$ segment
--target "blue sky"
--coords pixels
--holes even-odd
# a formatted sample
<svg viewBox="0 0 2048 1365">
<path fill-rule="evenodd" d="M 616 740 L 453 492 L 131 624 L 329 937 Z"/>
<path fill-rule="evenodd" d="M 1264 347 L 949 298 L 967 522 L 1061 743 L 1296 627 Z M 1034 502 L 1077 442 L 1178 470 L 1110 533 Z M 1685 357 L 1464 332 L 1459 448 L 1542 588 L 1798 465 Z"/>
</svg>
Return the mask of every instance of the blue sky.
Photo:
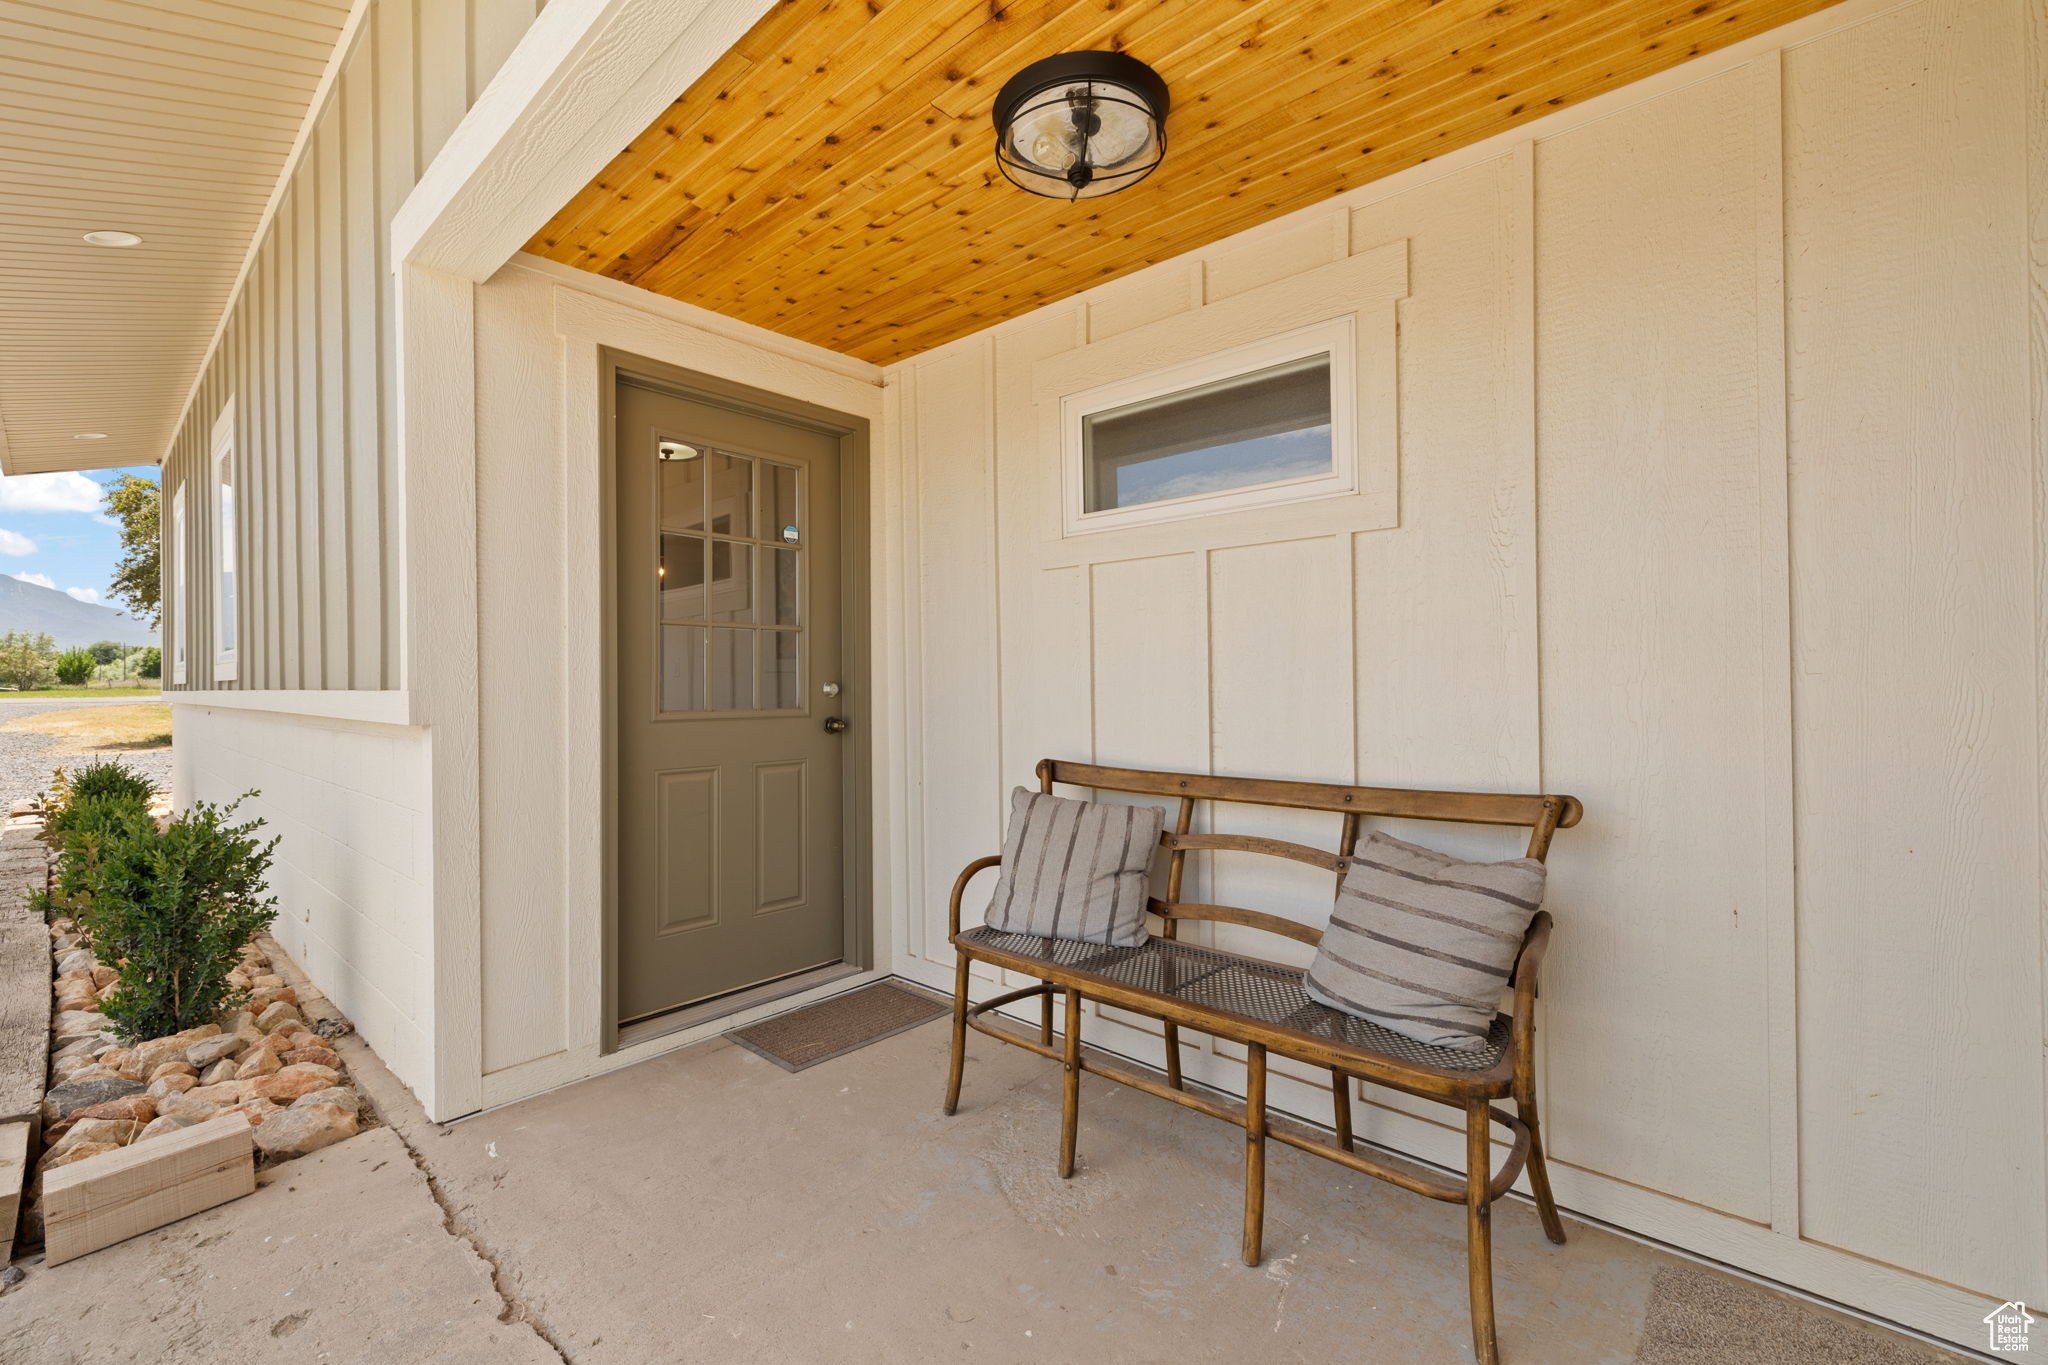
<svg viewBox="0 0 2048 1365">
<path fill-rule="evenodd" d="M 79 599 L 119 607 L 108 599 L 108 581 L 120 552 L 117 529 L 101 510 L 102 487 L 122 473 L 132 473 L 155 481 L 159 471 L 153 466 L 130 468 L 0 477 L 0 572 L 62 590 Z"/>
</svg>

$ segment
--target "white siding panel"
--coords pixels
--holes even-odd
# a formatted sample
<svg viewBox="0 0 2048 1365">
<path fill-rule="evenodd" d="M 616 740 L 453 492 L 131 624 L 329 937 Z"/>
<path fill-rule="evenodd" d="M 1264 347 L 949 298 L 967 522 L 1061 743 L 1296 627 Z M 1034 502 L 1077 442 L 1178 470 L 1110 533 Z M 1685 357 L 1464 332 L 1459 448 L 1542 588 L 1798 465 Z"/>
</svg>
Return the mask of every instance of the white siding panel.
<svg viewBox="0 0 2048 1365">
<path fill-rule="evenodd" d="M 1209 617 L 1210 761 L 1213 771 L 1231 775 L 1349 782 L 1354 780 L 1351 554 L 1348 536 L 1227 548 L 1209 554 Z M 1328 919 L 1334 892 L 1330 874 L 1299 864 L 1245 855 L 1215 855 L 1210 871 L 1210 893 L 1223 903 L 1266 909 L 1319 925 Z M 1233 810 L 1216 822 L 1216 828 L 1335 847 L 1339 820 L 1334 814 Z M 1222 947 L 1282 958 L 1299 955 L 1300 945 L 1234 926 L 1213 925 L 1211 941 Z"/>
<path fill-rule="evenodd" d="M 1090 631 L 1094 657 L 1088 672 L 1093 688 L 1093 755 L 1096 762 L 1117 766 L 1198 770 L 1207 767 L 1208 732 L 1206 571 L 1202 556 L 1186 555 L 1092 565 Z"/>
<path fill-rule="evenodd" d="M 285 188 L 164 467 L 168 485 L 199 475 L 212 416 L 230 393 L 237 395 L 247 484 L 242 500 L 246 616 L 236 689 L 378 689 L 400 687 L 396 443 L 389 398 L 395 389 L 387 220 L 535 14 L 535 0 L 372 0 Z M 166 622 L 166 630 L 190 629 L 193 648 L 187 688 L 213 687 L 210 619 L 196 597 L 189 623 Z M 193 552 L 210 544 L 211 500 L 194 497 Z M 232 341 L 243 336 L 252 352 L 237 362 Z"/>
<path fill-rule="evenodd" d="M 921 747 L 925 763 L 936 771 L 959 774 L 963 782 L 928 783 L 923 790 L 922 822 L 926 901 L 943 910 L 953 879 L 962 865 L 992 849 L 1000 834 L 1006 774 L 1000 773 L 997 735 L 991 721 L 1000 711 L 996 538 L 991 355 L 986 344 L 959 347 L 916 372 L 917 392 L 945 395 L 943 401 L 921 404 L 916 422 L 912 473 L 917 499 L 916 537 L 923 565 L 918 589 L 919 631 L 931 647 L 921 685 Z"/>
<path fill-rule="evenodd" d="M 431 903 L 425 858 L 429 740 L 425 730 L 318 720 L 251 711 L 179 705 L 172 710 L 180 758 L 176 799 L 227 802 L 255 788 L 242 814 L 260 816 L 280 841 L 270 880 L 281 907 L 272 932 L 400 1078 L 425 1097 L 432 1092 L 433 1001 L 426 970 L 431 954 Z"/>
<path fill-rule="evenodd" d="M 1539 785 L 1535 696 L 1535 586 L 1533 421 L 1528 389 L 1533 363 L 1528 317 L 1533 288 L 1526 248 L 1526 148 L 1355 211 L 1352 234 L 1362 247 L 1405 238 L 1411 242 L 1412 295 L 1400 305 L 1401 514 L 1398 528 L 1353 537 L 1356 600 L 1357 762 L 1361 782 L 1531 791 Z M 1491 838 L 1472 851 L 1503 846 Z"/>
<path fill-rule="evenodd" d="M 565 788 L 558 690 L 536 684 L 534 673 L 565 634 L 564 599 L 558 564 L 539 548 L 558 545 L 563 534 L 560 473 L 531 454 L 536 434 L 552 450 L 553 414 L 539 411 L 530 396 L 549 393 L 559 381 L 560 356 L 552 325 L 552 285 L 537 277 L 514 270 L 495 287 L 478 291 L 478 333 L 494 340 L 478 373 L 478 544 L 495 548 L 477 584 L 479 615 L 505 650 L 478 678 L 482 826 L 485 832 L 481 964 L 484 981 L 483 1068 L 488 1073 L 560 1051 L 567 1045 L 563 964 L 569 957 L 563 910 L 561 812 L 547 797 Z"/>
<path fill-rule="evenodd" d="M 1788 247 L 1795 651 L 1803 1228 L 1808 1237 L 2010 1297 L 2048 1297 L 2042 1108 L 2037 688 L 2037 453 L 2029 449 L 2026 303 L 2013 278 L 2025 252 L 2025 125 L 2011 113 L 2023 98 L 2028 62 L 2020 5 L 1920 4 L 1787 54 Z"/>
<path fill-rule="evenodd" d="M 1550 1132 L 1557 1157 L 1762 1222 L 1770 1216 L 1763 808 L 1772 779 L 1757 738 L 1764 729 L 1763 548 L 1760 537 L 1756 110 L 1747 73 L 1736 71 L 1540 144 L 1537 164 L 1539 489 L 1545 778 L 1584 800 L 1590 815 L 1554 849 L 1562 950 L 1549 977 Z M 1685 971 L 1614 972 L 1617 962 L 1685 962 Z"/>
</svg>

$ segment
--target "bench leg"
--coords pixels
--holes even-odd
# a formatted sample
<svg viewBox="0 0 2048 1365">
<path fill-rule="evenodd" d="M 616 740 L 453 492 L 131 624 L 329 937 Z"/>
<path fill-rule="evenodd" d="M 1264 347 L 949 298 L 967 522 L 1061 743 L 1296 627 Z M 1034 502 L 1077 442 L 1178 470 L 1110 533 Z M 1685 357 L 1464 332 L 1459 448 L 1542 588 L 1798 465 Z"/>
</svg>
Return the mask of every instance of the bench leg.
<svg viewBox="0 0 2048 1365">
<path fill-rule="evenodd" d="M 1050 982 L 1043 982 L 1048 988 L 1041 998 L 1040 1044 L 1050 1048 L 1054 1036 L 1053 1019 L 1054 999 L 1057 992 Z"/>
<path fill-rule="evenodd" d="M 1516 1100 L 1519 1115 L 1529 1130 L 1530 1142 L 1527 1169 L 1533 1194 L 1547 1238 L 1554 1244 L 1563 1245 L 1566 1241 L 1566 1233 L 1552 1196 L 1534 1096 L 1518 1094 Z"/>
<path fill-rule="evenodd" d="M 958 957 L 956 969 L 956 985 L 953 1005 L 950 1065 L 943 1113 L 949 1116 L 956 1113 L 963 1079 L 967 1026 L 969 974 L 969 959 L 963 954 Z"/>
<path fill-rule="evenodd" d="M 1491 1267 L 1490 1203 L 1488 1197 L 1491 1158 L 1488 1105 L 1482 1100 L 1467 1105 L 1467 1188 L 1466 1195 L 1469 1290 L 1474 1350 L 1478 1365 L 1498 1365 Z"/>
<path fill-rule="evenodd" d="M 1172 1022 L 1164 1022 L 1164 1037 L 1166 1054 L 1167 1085 L 1176 1090 L 1184 1089 L 1179 1052 L 1178 1025 Z"/>
<path fill-rule="evenodd" d="M 1337 1145 L 1348 1152 L 1355 1150 L 1354 1143 L 1350 1086 L 1352 1077 L 1343 1072 L 1332 1069 L 1332 1090 L 1334 1114 L 1334 1129 Z"/>
<path fill-rule="evenodd" d="M 1081 994 L 1069 987 L 1066 991 L 1062 1125 L 1059 1174 L 1062 1179 L 1070 1178 L 1074 1172 L 1077 1141 L 1079 1091 L 1081 1072 Z"/>
<path fill-rule="evenodd" d="M 1256 1266 L 1261 1262 L 1265 1189 L 1266 1105 L 1267 1058 L 1265 1046 L 1255 1043 L 1248 1046 L 1247 1069 L 1245 1192 L 1242 1258 L 1246 1266 Z"/>
</svg>

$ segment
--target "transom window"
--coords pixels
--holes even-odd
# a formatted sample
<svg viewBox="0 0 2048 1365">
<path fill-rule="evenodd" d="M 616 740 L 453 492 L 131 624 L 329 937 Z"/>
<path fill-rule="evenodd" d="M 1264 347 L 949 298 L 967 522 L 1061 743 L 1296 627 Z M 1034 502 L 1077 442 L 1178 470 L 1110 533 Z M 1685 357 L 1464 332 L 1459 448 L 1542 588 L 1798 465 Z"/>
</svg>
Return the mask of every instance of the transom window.
<svg viewBox="0 0 2048 1365">
<path fill-rule="evenodd" d="M 798 467 L 669 438 L 657 443 L 659 499 L 658 600 L 663 712 L 786 710 L 801 707 L 801 592 L 804 544 Z"/>
<path fill-rule="evenodd" d="M 1345 320 L 1239 348 L 1187 365 L 1071 397 L 1064 404 L 1068 461 L 1068 532 L 1106 529 L 1353 491 L 1354 461 L 1350 436 L 1353 371 L 1349 322 Z"/>
</svg>

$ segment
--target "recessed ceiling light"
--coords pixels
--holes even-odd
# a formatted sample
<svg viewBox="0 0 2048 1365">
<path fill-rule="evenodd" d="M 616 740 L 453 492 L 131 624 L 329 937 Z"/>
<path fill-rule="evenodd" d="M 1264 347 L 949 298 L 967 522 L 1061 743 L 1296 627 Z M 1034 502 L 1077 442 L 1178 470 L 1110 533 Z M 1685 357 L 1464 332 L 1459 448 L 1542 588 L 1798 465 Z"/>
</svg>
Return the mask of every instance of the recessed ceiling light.
<svg viewBox="0 0 2048 1365">
<path fill-rule="evenodd" d="M 89 244 L 106 247 L 132 247 L 142 244 L 143 239 L 134 233 L 117 230 L 95 230 L 83 234 L 83 240 Z"/>
<path fill-rule="evenodd" d="M 72 439 L 81 440 L 99 440 L 108 439 L 107 433 L 90 432 L 74 434 Z"/>
</svg>

